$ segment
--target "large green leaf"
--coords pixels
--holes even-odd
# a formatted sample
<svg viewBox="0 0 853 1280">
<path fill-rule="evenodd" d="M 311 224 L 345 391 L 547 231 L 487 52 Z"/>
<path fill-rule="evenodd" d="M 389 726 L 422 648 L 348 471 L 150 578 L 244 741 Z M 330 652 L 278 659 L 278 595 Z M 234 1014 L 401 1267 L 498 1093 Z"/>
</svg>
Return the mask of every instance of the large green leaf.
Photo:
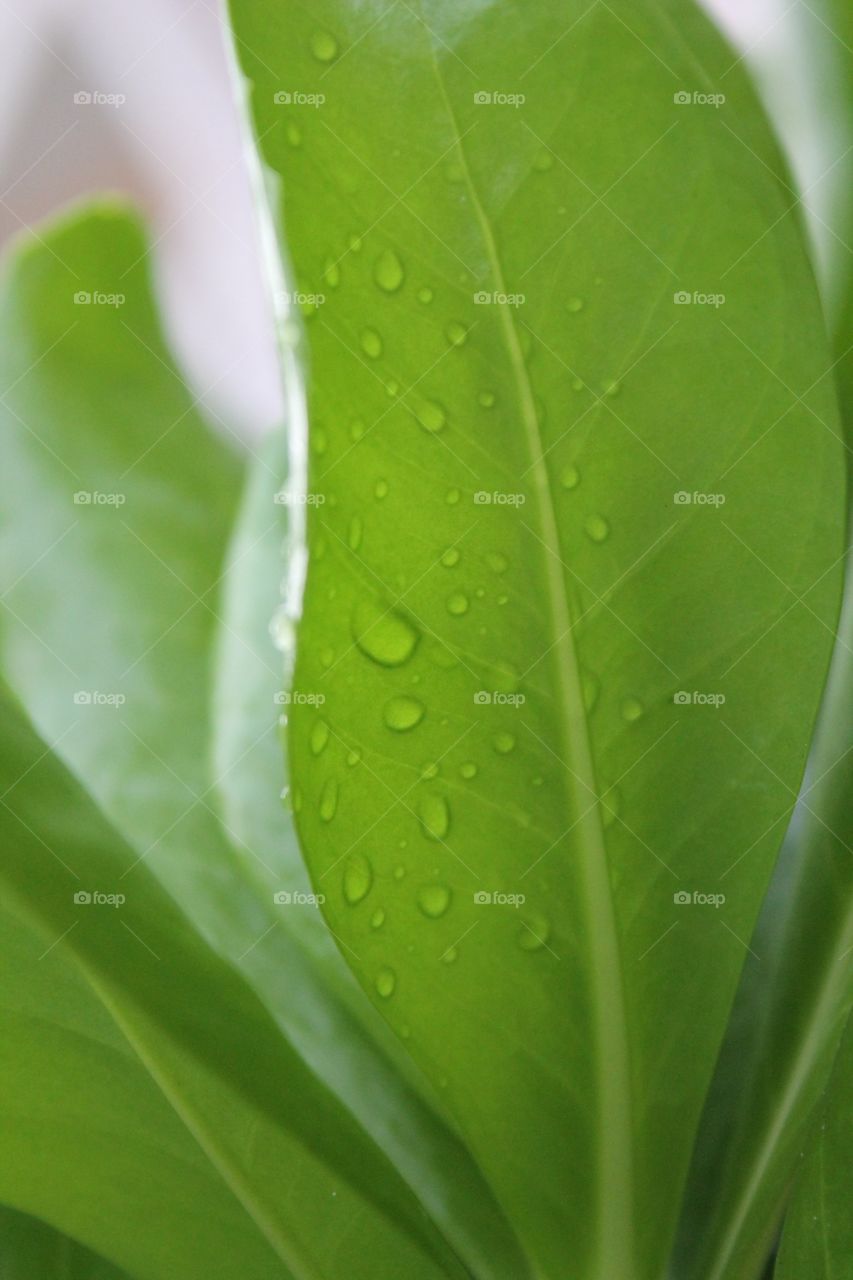
<svg viewBox="0 0 853 1280">
<path fill-rule="evenodd" d="M 853 1151 L 853 1025 L 852 1021 L 844 1037 L 836 1062 L 825 1106 L 820 1107 L 816 1133 L 799 1174 L 796 1194 L 787 1216 L 776 1274 L 777 1280 L 850 1280 L 853 1275 L 853 1216 L 850 1205 L 850 1164 Z"/>
<path fill-rule="evenodd" d="M 102 1005 L 62 952 L 4 911 L 0 916 L 0 945 L 4 978 L 0 1014 L 0 1198 L 38 1215 L 58 1230 L 122 1264 L 135 1277 L 190 1280 L 227 1279 L 237 1270 L 249 1280 L 284 1280 L 287 1271 L 169 1105 Z M 47 1228 L 26 1230 L 27 1220 L 3 1217 L 0 1274 L 6 1280 L 48 1280 L 50 1249 Z M 69 1269 L 73 1259 L 83 1267 L 86 1249 L 58 1237 L 55 1256 Z"/>
<path fill-rule="evenodd" d="M 136 857 L 37 736 L 14 701 L 4 694 L 0 776 L 4 799 L 0 812 L 0 835 L 5 851 L 0 881 L 7 894 L 53 945 L 61 946 L 73 957 L 157 1083 L 287 1268 L 300 1280 L 338 1280 L 343 1258 L 352 1277 L 462 1277 L 465 1273 L 395 1170 L 289 1045 L 245 982 L 215 955 L 145 867 L 125 891 L 120 881 Z"/>
<path fill-rule="evenodd" d="M 762 117 L 729 51 L 689 6 L 488 1 L 390 6 L 327 0 L 309 9 L 279 0 L 231 0 L 238 47 L 266 168 L 284 179 L 280 218 L 309 320 L 310 562 L 294 689 L 326 704 L 294 706 L 289 737 L 298 827 L 329 922 L 365 988 L 439 1089 L 544 1276 L 656 1277 L 664 1263 L 698 1116 L 755 916 L 802 770 L 838 606 L 843 474 L 822 321 L 800 233 Z M 475 900 L 478 893 L 525 895 L 524 907 Z M 673 896 L 726 892 L 724 908 Z M 707 103 L 726 71 L 724 108 Z M 726 505 L 677 498 L 723 494 Z"/>
<path fill-rule="evenodd" d="M 282 806 L 277 728 L 281 662 L 267 630 L 279 599 L 283 506 L 273 501 L 282 481 L 283 449 L 275 439 L 255 456 L 241 497 L 241 465 L 205 427 L 168 355 L 151 298 L 147 241 L 135 217 L 123 207 L 106 204 L 47 227 L 8 266 L 0 323 L 7 339 L 0 349 L 6 522 L 1 530 L 4 668 L 43 733 L 136 850 L 137 862 L 123 874 L 128 888 L 141 867 L 150 866 L 211 944 L 242 969 L 306 1062 L 337 1092 L 412 1182 L 455 1244 L 489 1276 L 518 1275 L 518 1256 L 510 1234 L 470 1157 L 405 1076 L 395 1070 L 396 1042 L 348 973 L 314 907 L 278 904 L 275 895 L 309 889 L 290 822 Z M 125 297 L 122 306 L 74 304 L 79 283 Z M 125 502 L 73 503 L 75 489 L 118 497 Z M 109 619 L 93 635 L 92 618 Z"/>
</svg>

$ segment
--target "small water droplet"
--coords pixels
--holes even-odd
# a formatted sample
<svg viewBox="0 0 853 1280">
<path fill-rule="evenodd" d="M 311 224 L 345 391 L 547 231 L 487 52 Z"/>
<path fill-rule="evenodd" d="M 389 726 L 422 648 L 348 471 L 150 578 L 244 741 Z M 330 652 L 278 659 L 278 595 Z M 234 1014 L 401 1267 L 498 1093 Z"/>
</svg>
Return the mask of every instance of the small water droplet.
<svg viewBox="0 0 853 1280">
<path fill-rule="evenodd" d="M 533 164 L 534 169 L 540 172 L 547 172 L 553 168 L 554 158 L 550 152 L 546 151 L 541 151 L 535 158 Z"/>
<path fill-rule="evenodd" d="M 302 134 L 298 125 L 292 121 L 288 121 L 286 128 L 286 135 L 289 146 L 296 148 L 300 146 L 302 141 Z"/>
<path fill-rule="evenodd" d="M 437 919 L 444 915 L 449 907 L 452 895 L 450 890 L 441 884 L 434 884 L 421 887 L 417 896 L 418 907 L 429 919 Z"/>
<path fill-rule="evenodd" d="M 458 958 L 458 950 L 456 946 L 452 946 L 443 953 L 441 958 L 442 962 L 448 965 L 455 963 Z"/>
<path fill-rule="evenodd" d="M 601 543 L 605 541 L 609 535 L 610 531 L 610 527 L 608 521 L 600 515 L 595 514 L 588 516 L 584 524 L 585 531 L 592 541 L 597 543 Z"/>
<path fill-rule="evenodd" d="M 360 420 L 354 420 L 350 425 L 350 436 L 353 441 L 356 442 L 362 438 L 365 432 L 365 424 Z"/>
<path fill-rule="evenodd" d="M 384 923 L 386 917 L 384 909 L 380 908 L 376 909 L 370 919 L 370 927 L 375 930 L 381 928 Z"/>
<path fill-rule="evenodd" d="M 406 868 L 402 865 L 398 865 L 394 870 L 393 875 L 396 880 L 402 880 L 406 874 Z M 405 841 L 401 842 L 401 847 L 405 847 L 406 843 Z"/>
<path fill-rule="evenodd" d="M 378 993 L 383 999 L 388 999 L 393 995 L 396 985 L 396 975 L 392 969 L 385 967 L 380 970 L 377 976 L 375 985 Z"/>
<path fill-rule="evenodd" d="M 421 779 L 426 780 L 431 780 L 438 776 L 440 769 L 438 763 L 434 762 L 427 762 L 421 767 L 420 774 Z"/>
<path fill-rule="evenodd" d="M 386 248 L 377 259 L 374 265 L 374 280 L 378 286 L 387 292 L 396 292 L 402 285 L 404 278 L 404 270 L 401 262 L 395 251 Z"/>
<path fill-rule="evenodd" d="M 532 780 L 532 785 L 537 788 L 541 787 L 544 782 L 544 778 L 540 775 L 536 775 Z"/>
<path fill-rule="evenodd" d="M 359 649 L 372 660 L 384 666 L 395 667 L 403 664 L 410 658 L 418 642 L 418 634 L 405 618 L 394 610 L 383 610 L 378 603 L 372 601 L 359 604 L 354 613 L 352 623 L 353 637 Z"/>
<path fill-rule="evenodd" d="M 352 749 L 347 753 L 346 762 L 349 767 L 353 767 L 359 763 L 361 759 L 361 755 L 360 751 L 356 749 Z"/>
<path fill-rule="evenodd" d="M 434 433 L 441 431 L 446 424 L 446 414 L 441 405 L 430 401 L 422 401 L 416 411 L 416 416 L 419 423 L 427 432 Z"/>
<path fill-rule="evenodd" d="M 445 500 L 447 505 L 456 505 L 459 503 L 461 496 L 461 491 L 457 488 L 452 488 L 447 492 Z"/>
<path fill-rule="evenodd" d="M 312 434 L 312 446 L 315 453 L 322 456 L 326 453 L 328 446 L 328 438 L 326 430 L 321 426 L 316 426 Z"/>
<path fill-rule="evenodd" d="M 328 669 L 333 665 L 335 656 L 334 651 L 331 647 L 325 646 L 320 652 L 320 661 L 324 668 Z"/>
<path fill-rule="evenodd" d="M 486 562 L 491 570 L 498 574 L 503 574 L 508 567 L 508 561 L 506 556 L 499 552 L 491 552 L 486 554 Z"/>
<path fill-rule="evenodd" d="M 376 483 L 374 489 L 374 494 L 377 499 L 383 499 L 387 496 L 389 489 L 388 483 L 385 479 L 381 478 Z"/>
<path fill-rule="evenodd" d="M 446 329 L 446 335 L 449 342 L 454 346 L 463 346 L 467 338 L 468 332 L 466 326 L 459 322 L 451 322 Z"/>
<path fill-rule="evenodd" d="M 348 238 L 348 244 L 350 251 L 357 253 L 361 251 L 362 245 L 362 241 L 360 236 L 353 234 Z"/>
<path fill-rule="evenodd" d="M 584 389 L 584 385 L 583 381 L 579 377 L 574 377 L 571 382 L 572 389 L 576 392 L 580 392 Z"/>
<path fill-rule="evenodd" d="M 449 596 L 446 603 L 448 611 L 452 616 L 461 616 L 467 613 L 469 606 L 469 599 L 461 592 L 457 592 Z"/>
<path fill-rule="evenodd" d="M 487 390 L 479 392 L 478 399 L 478 403 L 485 408 L 490 408 L 494 406 L 496 401 L 496 397 L 494 392 Z"/>
<path fill-rule="evenodd" d="M 391 398 L 395 398 L 399 393 L 400 388 L 398 382 L 392 379 L 385 383 L 386 394 Z"/>
<path fill-rule="evenodd" d="M 310 42 L 311 51 L 315 58 L 322 62 L 330 62 L 336 57 L 338 50 L 337 42 L 332 34 L 327 31 L 319 30 L 312 35 Z"/>
<path fill-rule="evenodd" d="M 445 567 L 453 567 L 460 561 L 460 553 L 457 548 L 453 547 L 445 551 L 441 558 L 441 564 Z"/>
<path fill-rule="evenodd" d="M 529 951 L 537 951 L 546 946 L 550 936 L 550 925 L 545 916 L 535 912 L 529 912 L 523 918 L 517 937 L 518 943 L 522 950 Z"/>
<path fill-rule="evenodd" d="M 358 551 L 361 545 L 363 533 L 363 523 L 360 517 L 356 515 L 351 518 L 348 533 L 348 544 L 351 550 Z"/>
<path fill-rule="evenodd" d="M 516 739 L 514 735 L 508 732 L 502 732 L 497 735 L 494 740 L 494 749 L 500 754 L 508 754 L 513 751 L 516 744 Z"/>
<path fill-rule="evenodd" d="M 322 753 L 328 743 L 330 730 L 327 723 L 321 719 L 316 721 L 312 729 L 310 737 L 310 748 L 313 755 L 318 756 Z"/>
<path fill-rule="evenodd" d="M 385 705 L 383 712 L 383 719 L 386 727 L 397 732 L 406 732 L 417 726 L 423 718 L 425 713 L 425 708 L 421 702 L 414 698 L 407 695 L 399 695 L 390 699 Z"/>
<path fill-rule="evenodd" d="M 376 359 L 380 358 L 383 352 L 383 344 L 381 336 L 377 331 L 371 328 L 367 328 L 362 331 L 360 342 L 363 350 L 370 359 Z"/>
<path fill-rule="evenodd" d="M 583 309 L 584 305 L 583 299 L 577 296 L 572 296 L 568 298 L 566 305 L 569 312 L 574 313 L 578 313 Z"/>
<path fill-rule="evenodd" d="M 602 389 L 603 395 L 610 397 L 617 395 L 621 388 L 621 383 L 617 380 L 613 379 L 605 383 Z"/>
<path fill-rule="evenodd" d="M 338 263 L 332 260 L 327 260 L 324 270 L 323 277 L 326 284 L 331 288 L 335 288 L 339 287 L 341 275 Z"/>
<path fill-rule="evenodd" d="M 429 304 L 433 299 L 434 295 L 432 289 L 428 287 L 422 287 L 418 293 L 418 300 L 425 305 Z"/>
<path fill-rule="evenodd" d="M 640 700 L 635 697 L 629 697 L 622 702 L 621 712 L 623 719 L 630 724 L 637 721 L 643 716 L 644 708 Z"/>
<path fill-rule="evenodd" d="M 438 841 L 443 840 L 448 833 L 450 825 L 450 812 L 447 802 L 443 797 L 432 794 L 423 796 L 418 807 L 418 811 L 424 834 L 429 838 Z"/>
<path fill-rule="evenodd" d="M 477 775 L 478 771 L 477 765 L 473 762 L 466 762 L 461 765 L 460 770 L 461 776 L 466 779 L 472 779 Z"/>
<path fill-rule="evenodd" d="M 320 797 L 319 812 L 320 817 L 323 822 L 330 822 L 334 817 L 337 809 L 338 799 L 338 784 L 335 778 L 330 778 L 325 783 Z"/>
<path fill-rule="evenodd" d="M 563 468 L 560 474 L 560 482 L 562 487 L 567 490 L 572 490 L 576 488 L 580 481 L 580 474 L 577 467 L 569 465 Z"/>
<path fill-rule="evenodd" d="M 349 905 L 354 906 L 361 902 L 369 893 L 373 882 L 373 873 L 371 864 L 366 855 L 356 852 L 349 855 L 344 866 L 343 877 L 343 891 L 345 899 Z"/>
</svg>

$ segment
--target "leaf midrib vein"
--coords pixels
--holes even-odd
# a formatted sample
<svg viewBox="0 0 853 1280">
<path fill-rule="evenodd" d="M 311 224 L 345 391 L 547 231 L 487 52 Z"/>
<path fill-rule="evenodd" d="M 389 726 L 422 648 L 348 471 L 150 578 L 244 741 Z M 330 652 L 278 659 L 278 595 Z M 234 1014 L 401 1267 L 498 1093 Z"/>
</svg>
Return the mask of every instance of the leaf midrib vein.
<svg viewBox="0 0 853 1280">
<path fill-rule="evenodd" d="M 565 755 L 572 760 L 566 783 L 570 807 L 583 815 L 577 825 L 592 958 L 593 1001 L 599 1068 L 598 1218 L 597 1267 L 601 1280 L 616 1275 L 628 1280 L 635 1274 L 630 1063 L 622 963 L 600 806 L 584 804 L 579 788 L 598 794 L 561 556 L 553 498 L 533 392 L 515 325 L 506 307 L 499 314 L 531 456 L 542 540 L 547 550 L 546 575 L 551 616 L 557 637 L 555 667 L 561 713 L 558 717 Z M 431 39 L 427 43 L 436 81 L 456 138 L 463 172 L 497 291 L 508 293 L 494 235 L 471 175 L 461 134 Z"/>
</svg>

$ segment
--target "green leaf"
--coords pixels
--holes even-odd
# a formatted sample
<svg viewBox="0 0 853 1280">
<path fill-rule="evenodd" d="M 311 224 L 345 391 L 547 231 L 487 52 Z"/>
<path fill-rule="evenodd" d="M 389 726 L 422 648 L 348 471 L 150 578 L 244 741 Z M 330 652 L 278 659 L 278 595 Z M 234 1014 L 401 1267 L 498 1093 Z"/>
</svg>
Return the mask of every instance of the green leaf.
<svg viewBox="0 0 853 1280">
<path fill-rule="evenodd" d="M 5 1280 L 31 1280 L 34 1276 L 41 1280 L 127 1280 L 125 1273 L 119 1271 L 76 1242 L 36 1219 L 0 1206 L 0 1279 Z"/>
<path fill-rule="evenodd" d="M 40 728 L 134 848 L 138 867 L 150 866 L 210 943 L 244 972 L 296 1049 L 356 1115 L 395 1162 L 463 1253 L 491 1276 L 519 1275 L 517 1248 L 477 1169 L 410 1071 L 398 1073 L 395 1040 L 349 974 L 313 907 L 278 905 L 275 894 L 309 889 L 290 820 L 282 808 L 277 724 L 281 661 L 268 633 L 281 594 L 283 506 L 275 504 L 285 453 L 275 438 L 255 455 L 241 495 L 242 467 L 200 421 L 164 345 L 152 302 L 144 232 L 127 208 L 105 204 L 47 227 L 9 267 L 0 320 L 9 339 L 0 350 L 0 384 L 7 388 L 2 449 L 9 521 L 0 531 L 4 615 L 2 664 Z M 80 280 L 125 297 L 121 307 L 74 304 Z M 73 503 L 74 488 L 82 483 L 89 492 L 120 495 L 124 503 Z M 111 619 L 92 641 L 92 617 Z"/>
<path fill-rule="evenodd" d="M 697 13 L 681 4 L 427 3 L 395 6 L 231 0 L 237 42 L 265 166 L 283 179 L 282 222 L 306 316 L 310 364 L 309 566 L 294 689 L 327 701 L 293 707 L 289 744 L 299 831 L 328 920 L 361 982 L 443 1097 L 543 1276 L 657 1277 L 666 1258 L 696 1125 L 753 923 L 798 783 L 829 653 L 841 577 L 842 467 L 823 325 L 801 236 L 763 118 L 731 55 Z M 725 906 L 673 901 L 676 893 L 726 894 Z M 524 895 L 524 906 L 477 902 L 475 894 Z M 726 505 L 677 499 L 680 493 L 724 496 Z M 691 98 L 723 88 L 724 108 Z"/>
<path fill-rule="evenodd" d="M 786 1217 L 781 1249 L 775 1274 L 776 1280 L 849 1280 L 853 1272 L 853 1216 L 850 1211 L 850 1160 L 853 1149 L 853 1023 L 850 1023 L 838 1054 L 825 1104 L 819 1108 L 820 1120 L 798 1177 L 794 1199 Z"/>
<path fill-rule="evenodd" d="M 0 1146 L 0 1196 L 126 1268 L 133 1276 L 166 1280 L 178 1274 L 188 1280 L 226 1279 L 238 1267 L 247 1280 L 284 1280 L 282 1264 L 179 1119 L 96 997 L 59 947 L 52 947 L 6 911 L 0 913 L 0 950 L 5 978 L 0 1013 Z M 48 1278 L 49 1230 L 24 1230 L 26 1222 L 3 1216 L 0 1274 L 18 1257 L 23 1280 Z M 82 1263 L 83 1247 L 68 1244 L 68 1252 Z M 34 1257 L 45 1258 L 44 1272 Z"/>
<path fill-rule="evenodd" d="M 287 1268 L 300 1280 L 338 1280 L 341 1252 L 353 1277 L 413 1275 L 428 1280 L 465 1274 L 394 1169 L 290 1047 L 248 986 L 210 950 L 144 867 L 124 893 L 122 874 L 136 857 L 36 736 L 14 701 L 3 695 L 4 733 L 0 746 L 0 782 L 5 796 L 0 812 L 0 835 L 7 853 L 0 876 L 11 899 L 55 946 L 61 945 L 73 957 L 165 1095 Z"/>
</svg>

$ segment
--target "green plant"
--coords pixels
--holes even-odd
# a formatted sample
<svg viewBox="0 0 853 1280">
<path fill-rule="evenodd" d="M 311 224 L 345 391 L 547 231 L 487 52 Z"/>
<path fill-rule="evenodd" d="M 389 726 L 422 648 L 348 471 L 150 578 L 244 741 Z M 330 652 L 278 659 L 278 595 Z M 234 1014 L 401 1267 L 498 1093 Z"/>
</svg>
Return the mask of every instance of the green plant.
<svg viewBox="0 0 853 1280">
<path fill-rule="evenodd" d="M 111 201 L 59 221 L 9 260 L 0 306 L 5 472 L 2 782 L 4 1021 L 0 1248 L 39 1274 L 380 1280 L 760 1280 L 808 1142 L 778 1265 L 781 1280 L 850 1275 L 842 1166 L 849 1147 L 849 1042 L 832 1069 L 850 1005 L 849 625 L 833 649 L 845 558 L 845 451 L 837 403 L 848 416 L 848 320 L 828 336 L 788 176 L 743 68 L 706 19 L 686 3 L 373 5 L 230 0 L 235 42 L 263 174 L 262 214 L 280 229 L 282 359 L 292 404 L 287 433 L 247 459 L 207 431 L 166 349 L 150 295 L 144 233 L 131 212 Z M 790 824 L 831 659 L 832 672 L 799 811 Z M 277 720 L 286 707 L 290 791 L 283 807 Z M 819 1250 L 808 1226 L 823 1177 L 828 1189 Z M 121 306 L 78 306 L 79 290 L 122 298 Z M 266 632 L 273 612 L 288 683 Z M 285 541 L 289 591 L 276 613 Z"/>
</svg>

